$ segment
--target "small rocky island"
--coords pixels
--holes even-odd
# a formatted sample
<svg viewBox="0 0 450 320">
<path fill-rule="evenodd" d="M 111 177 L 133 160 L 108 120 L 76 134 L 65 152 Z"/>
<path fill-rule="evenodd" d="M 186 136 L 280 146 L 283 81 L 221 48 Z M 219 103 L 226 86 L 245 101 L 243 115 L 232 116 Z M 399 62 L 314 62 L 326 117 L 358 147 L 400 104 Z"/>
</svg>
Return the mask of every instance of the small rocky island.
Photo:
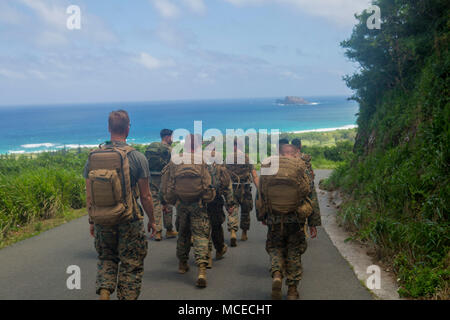
<svg viewBox="0 0 450 320">
<path fill-rule="evenodd" d="M 276 102 L 277 104 L 284 105 L 302 105 L 311 104 L 308 101 L 300 97 L 292 96 L 288 96 L 284 98 L 286 99 L 277 99 Z"/>
</svg>

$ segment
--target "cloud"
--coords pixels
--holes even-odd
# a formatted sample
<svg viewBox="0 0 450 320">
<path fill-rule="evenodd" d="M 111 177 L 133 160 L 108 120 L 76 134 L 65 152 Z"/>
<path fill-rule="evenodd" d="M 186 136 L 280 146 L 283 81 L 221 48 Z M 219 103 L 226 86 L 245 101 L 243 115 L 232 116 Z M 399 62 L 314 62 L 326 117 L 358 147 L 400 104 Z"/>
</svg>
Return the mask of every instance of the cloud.
<svg viewBox="0 0 450 320">
<path fill-rule="evenodd" d="M 5 77 L 11 79 L 25 79 L 26 77 L 24 74 L 11 70 L 0 68 L 0 76 Z"/>
<path fill-rule="evenodd" d="M 174 18 L 178 16 L 180 12 L 179 8 L 169 0 L 151 0 L 151 1 L 156 9 L 159 13 L 159 14 L 165 18 Z"/>
<path fill-rule="evenodd" d="M 20 2 L 36 12 L 39 18 L 47 24 L 57 28 L 65 28 L 66 24 L 67 17 L 65 8 L 61 5 L 57 5 L 54 3 L 46 3 L 42 1 L 38 0 L 20 0 Z"/>
<path fill-rule="evenodd" d="M 263 52 L 272 54 L 277 52 L 278 50 L 277 46 L 273 45 L 265 44 L 267 45 L 261 45 L 260 48 Z"/>
<path fill-rule="evenodd" d="M 286 78 L 292 79 L 295 80 L 301 80 L 304 78 L 295 73 L 291 71 L 283 71 L 279 73 L 281 74 L 280 75 Z"/>
<path fill-rule="evenodd" d="M 83 8 L 81 8 L 81 30 L 72 31 L 68 30 L 66 24 L 69 16 L 66 11 L 69 5 L 69 1 L 51 0 L 17 0 L 17 4 L 30 13 L 23 16 L 6 5 L 0 5 L 0 11 L 5 8 L 6 12 L 12 14 L 8 21 L 11 22 L 18 21 L 21 23 L 15 23 L 14 27 L 9 28 L 2 36 L 8 37 L 12 34 L 23 34 L 20 40 L 21 43 L 28 42 L 41 47 L 60 47 L 74 43 L 74 39 L 78 41 L 87 41 L 95 44 L 102 43 L 110 43 L 117 42 L 117 36 L 106 27 L 101 19 Z M 4 21 L 3 13 L 0 13 L 0 22 Z"/>
<path fill-rule="evenodd" d="M 159 40 L 164 44 L 170 47 L 175 48 L 182 49 L 193 45 L 197 43 L 196 35 L 187 29 L 181 29 L 177 28 L 172 25 L 166 23 L 162 23 L 164 24 L 159 25 L 157 29 L 152 32 L 157 38 Z"/>
<path fill-rule="evenodd" d="M 139 63 L 149 70 L 154 70 L 159 69 L 165 67 L 171 67 L 175 65 L 174 61 L 170 59 L 168 60 L 161 60 L 154 57 L 144 52 L 142 52 L 136 60 Z"/>
<path fill-rule="evenodd" d="M 277 4 L 293 6 L 301 11 L 311 15 L 321 17 L 332 21 L 340 25 L 354 25 L 354 14 L 362 12 L 365 9 L 369 7 L 371 0 L 223 0 L 237 6 L 261 5 L 268 4 Z"/>
<path fill-rule="evenodd" d="M 192 11 L 199 14 L 203 14 L 206 10 L 206 8 L 205 4 L 203 0 L 183 0 L 184 4 Z"/>
</svg>

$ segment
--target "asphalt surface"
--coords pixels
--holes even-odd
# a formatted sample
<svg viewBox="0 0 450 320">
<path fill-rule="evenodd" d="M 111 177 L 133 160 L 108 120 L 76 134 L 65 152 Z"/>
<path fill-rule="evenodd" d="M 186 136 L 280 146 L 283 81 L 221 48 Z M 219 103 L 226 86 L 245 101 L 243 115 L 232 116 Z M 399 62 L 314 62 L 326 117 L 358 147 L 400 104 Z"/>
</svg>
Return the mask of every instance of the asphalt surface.
<svg viewBox="0 0 450 320">
<path fill-rule="evenodd" d="M 96 299 L 95 289 L 96 257 L 93 238 L 89 235 L 87 217 L 83 217 L 1 250 L 0 251 L 0 299 Z M 150 241 L 148 255 L 145 261 L 145 271 L 140 299 L 187 299 L 191 300 L 212 299 L 230 299 L 234 300 L 253 299 L 270 299 L 271 280 L 269 272 L 269 258 L 265 250 L 266 227 L 257 222 L 253 212 L 249 240 L 245 242 L 238 241 L 238 247 L 229 249 L 224 259 L 213 263 L 213 269 L 208 270 L 208 288 L 198 289 L 194 286 L 196 275 L 192 251 L 190 261 L 191 269 L 186 275 L 177 274 L 178 263 L 175 255 L 176 239 L 164 240 L 160 242 Z M 318 238 L 308 240 L 308 248 L 303 257 L 304 275 L 300 285 L 300 299 L 373 299 L 368 291 L 360 284 L 349 265 L 341 256 L 322 227 L 318 229 Z M 69 276 L 66 271 L 70 265 L 80 266 L 81 274 L 81 289 L 68 290 L 66 283 Z M 329 174 L 329 170 L 316 170 L 316 186 L 320 179 Z M 321 210 L 333 210 L 327 204 L 325 199 L 320 198 Z M 226 231 L 226 241 L 229 242 L 229 235 Z"/>
</svg>

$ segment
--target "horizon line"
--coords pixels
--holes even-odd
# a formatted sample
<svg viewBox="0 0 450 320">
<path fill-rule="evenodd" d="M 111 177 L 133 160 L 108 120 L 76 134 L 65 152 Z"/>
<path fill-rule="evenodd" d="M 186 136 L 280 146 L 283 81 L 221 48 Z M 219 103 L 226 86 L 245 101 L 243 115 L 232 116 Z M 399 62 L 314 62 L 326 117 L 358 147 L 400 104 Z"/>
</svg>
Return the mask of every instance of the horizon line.
<svg viewBox="0 0 450 320">
<path fill-rule="evenodd" d="M 118 101 L 96 101 L 90 102 L 86 101 L 82 102 L 54 102 L 48 103 L 26 104 L 14 103 L 16 104 L 0 104 L 0 108 L 9 107 L 30 107 L 49 106 L 47 107 L 56 106 L 85 105 L 92 104 L 109 104 L 146 103 L 169 102 L 176 102 L 199 101 L 206 101 L 229 100 L 237 100 L 260 99 L 276 99 L 286 97 L 286 95 L 282 96 L 276 96 L 254 97 L 243 97 L 221 98 L 191 98 L 169 99 L 140 100 Z M 350 98 L 353 94 L 324 94 L 322 95 L 288 95 L 291 96 L 295 96 L 307 98 L 330 97 L 345 97 Z"/>
</svg>

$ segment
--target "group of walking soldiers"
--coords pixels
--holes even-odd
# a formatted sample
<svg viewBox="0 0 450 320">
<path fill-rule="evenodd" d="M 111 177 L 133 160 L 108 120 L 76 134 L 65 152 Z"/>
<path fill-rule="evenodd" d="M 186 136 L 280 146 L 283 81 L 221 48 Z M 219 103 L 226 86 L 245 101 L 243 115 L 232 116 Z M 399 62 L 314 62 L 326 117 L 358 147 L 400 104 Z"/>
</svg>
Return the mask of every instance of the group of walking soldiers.
<svg viewBox="0 0 450 320">
<path fill-rule="evenodd" d="M 231 246 L 236 247 L 240 213 L 241 241 L 247 241 L 250 224 L 250 213 L 253 209 L 252 183 L 257 189 L 256 208 L 258 220 L 268 227 L 266 248 L 271 260 L 272 288 L 272 299 L 281 299 L 282 278 L 286 278 L 289 299 L 299 299 L 297 287 L 302 275 L 301 257 L 307 246 L 305 225 L 309 226 L 312 239 L 317 235 L 316 226 L 320 225 L 320 214 L 314 186 L 314 174 L 311 167 L 310 157 L 301 153 L 301 142 L 280 143 L 279 170 L 277 174 L 259 177 L 247 154 L 234 143 L 234 157 L 243 156 L 246 162 L 242 164 L 206 164 L 203 159 L 201 137 L 194 135 L 187 136 L 182 154 L 177 155 L 188 161 L 178 162 L 172 160 L 172 131 L 168 129 L 161 130 L 161 142 L 153 143 L 148 146 L 144 155 L 125 143 L 130 129 L 130 120 L 126 110 L 112 111 L 109 117 L 110 140 L 101 145 L 90 153 L 84 172 L 91 235 L 95 237 L 95 246 L 98 253 L 96 292 L 106 301 L 115 290 L 119 299 L 137 299 L 140 293 L 147 247 L 142 215 L 147 214 L 150 237 L 157 241 L 163 240 L 162 227 L 166 228 L 166 238 L 178 237 L 176 253 L 179 262 L 178 272 L 183 274 L 189 271 L 188 257 L 192 246 L 198 271 L 196 286 L 202 288 L 207 286 L 206 269 L 212 267 L 212 246 L 216 251 L 216 260 L 222 259 L 229 247 L 225 244 L 223 226 L 226 216 Z M 274 159 L 270 157 L 263 162 L 262 166 L 269 166 Z M 174 206 L 176 210 L 175 232 L 172 222 Z"/>
</svg>

